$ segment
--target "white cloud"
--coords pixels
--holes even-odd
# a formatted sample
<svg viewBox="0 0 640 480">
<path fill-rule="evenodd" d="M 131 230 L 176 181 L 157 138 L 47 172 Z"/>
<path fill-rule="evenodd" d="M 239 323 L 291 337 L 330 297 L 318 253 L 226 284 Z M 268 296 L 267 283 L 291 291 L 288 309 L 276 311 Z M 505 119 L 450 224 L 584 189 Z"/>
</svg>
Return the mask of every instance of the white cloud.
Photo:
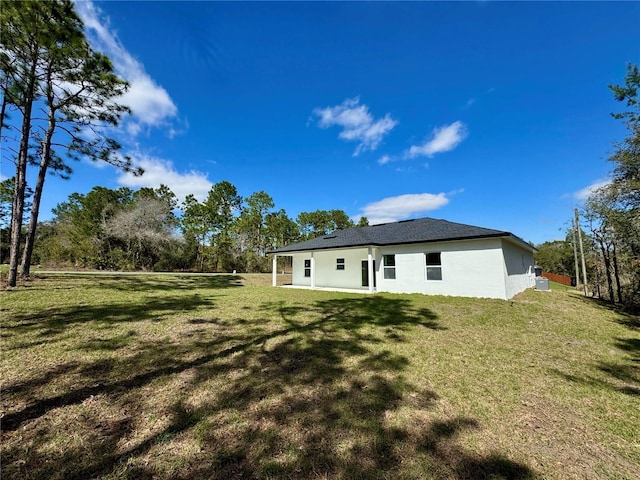
<svg viewBox="0 0 640 480">
<path fill-rule="evenodd" d="M 121 173 L 117 180 L 120 185 L 135 188 L 146 187 L 157 188 L 162 184 L 167 185 L 178 198 L 179 202 L 183 202 L 187 195 L 192 194 L 200 201 L 204 201 L 212 185 L 205 173 L 194 171 L 183 173 L 178 172 L 170 161 L 138 153 L 131 154 L 133 166 L 143 168 L 145 172 L 142 176 L 137 177 L 130 173 Z"/>
<path fill-rule="evenodd" d="M 431 157 L 436 154 L 453 150 L 466 138 L 468 132 L 466 126 L 460 120 L 453 123 L 435 128 L 432 133 L 431 138 L 427 140 L 421 145 L 414 145 L 405 153 L 405 157 L 410 158 L 414 158 L 420 156 L 424 156 Z"/>
<path fill-rule="evenodd" d="M 373 151 L 379 146 L 385 136 L 399 123 L 387 113 L 383 118 L 375 119 L 369 111 L 369 107 L 365 105 L 360 105 L 359 96 L 351 99 L 345 99 L 342 104 L 333 107 L 315 108 L 312 112 L 319 117 L 318 125 L 321 129 L 336 126 L 343 127 L 338 137 L 344 140 L 359 142 L 353 156 L 358 156 L 361 152 L 369 150 Z"/>
<path fill-rule="evenodd" d="M 128 133 L 135 136 L 145 127 L 156 127 L 166 125 L 169 119 L 177 115 L 177 108 L 167 92 L 162 86 L 157 85 L 151 77 L 146 73 L 142 64 L 130 54 L 120 42 L 116 33 L 110 30 L 109 21 L 103 17 L 102 12 L 89 0 L 75 1 L 76 10 L 84 23 L 88 39 L 95 49 L 109 56 L 114 65 L 115 71 L 130 83 L 130 89 L 122 96 L 121 103 L 130 107 L 134 118 L 128 119 L 126 127 Z"/>
<path fill-rule="evenodd" d="M 445 193 L 431 194 L 433 193 L 423 193 L 419 194 L 406 194 L 398 196 L 385 198 L 379 201 L 368 204 L 361 209 L 361 216 L 367 217 L 371 225 L 375 224 L 393 222 L 403 219 L 416 214 L 438 209 L 448 204 L 449 200 Z"/>
<path fill-rule="evenodd" d="M 605 186 L 611 183 L 612 179 L 599 179 L 586 187 L 574 193 L 573 197 L 578 200 L 584 200 L 596 190 Z"/>
<path fill-rule="evenodd" d="M 381 165 L 383 165 L 391 161 L 392 160 L 390 156 L 385 154 L 386 155 L 384 155 L 378 159 L 378 163 Z"/>
</svg>

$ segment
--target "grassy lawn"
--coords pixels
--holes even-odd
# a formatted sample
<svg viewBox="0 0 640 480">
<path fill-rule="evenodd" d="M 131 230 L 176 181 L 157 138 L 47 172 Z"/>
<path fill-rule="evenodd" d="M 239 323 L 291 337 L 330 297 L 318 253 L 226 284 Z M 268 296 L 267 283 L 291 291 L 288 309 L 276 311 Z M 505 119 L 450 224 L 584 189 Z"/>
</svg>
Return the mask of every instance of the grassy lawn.
<svg viewBox="0 0 640 480">
<path fill-rule="evenodd" d="M 178 479 L 325 478 L 335 479 L 640 478 L 640 322 L 563 288 L 547 292 L 526 291 L 512 302 L 414 295 L 364 295 L 272 288 L 270 276 L 44 275 L 21 288 L 0 293 L 2 315 L 1 402 L 3 479 L 115 479 L 174 478 Z"/>
</svg>

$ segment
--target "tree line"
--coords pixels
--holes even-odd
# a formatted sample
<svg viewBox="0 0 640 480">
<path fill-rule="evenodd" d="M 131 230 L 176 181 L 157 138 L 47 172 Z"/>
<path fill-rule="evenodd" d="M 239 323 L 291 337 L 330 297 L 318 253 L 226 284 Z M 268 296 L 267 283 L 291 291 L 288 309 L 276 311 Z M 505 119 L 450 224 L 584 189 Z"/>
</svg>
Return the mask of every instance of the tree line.
<svg viewBox="0 0 640 480">
<path fill-rule="evenodd" d="M 276 209 L 272 197 L 262 190 L 243 198 L 239 195 L 235 186 L 226 180 L 212 186 L 206 198 L 201 202 L 190 194 L 180 205 L 175 195 L 165 184 L 157 188 L 142 188 L 136 191 L 125 187 L 114 189 L 96 186 L 87 194 L 75 193 L 54 208 L 52 221 L 40 223 L 34 245 L 33 262 L 56 267 L 128 270 L 223 272 L 266 272 L 272 269 L 267 252 L 287 244 L 355 226 L 354 222 L 341 210 L 321 210 L 300 213 L 294 222 L 283 209 Z M 6 209 L 10 196 L 5 195 L 0 203 Z M 363 217 L 357 225 L 367 225 L 367 219 Z M 6 185 L 11 179 L 1 183 L 6 187 L 2 191 L 11 191 Z M 7 234 L 6 221 L 2 233 Z"/>
<path fill-rule="evenodd" d="M 624 85 L 609 85 L 616 100 L 624 103 L 627 108 L 624 112 L 612 113 L 613 117 L 623 121 L 628 135 L 622 140 L 614 143 L 614 152 L 608 159 L 613 165 L 610 182 L 590 193 L 580 212 L 581 222 L 577 225 L 573 224 L 565 240 L 545 243 L 539 246 L 536 261 L 548 271 L 571 276 L 579 283 L 574 249 L 578 228 L 583 237 L 588 288 L 592 295 L 635 311 L 640 310 L 640 99 L 638 95 L 640 88 L 640 72 L 637 65 L 628 64 Z"/>
<path fill-rule="evenodd" d="M 119 101 L 130 85 L 117 75 L 109 58 L 91 48 L 84 34 L 84 27 L 70 0 L 47 1 L 5 1 L 0 12 L 0 89 L 3 95 L 0 110 L 0 140 L 2 144 L 2 162 L 15 164 L 15 173 L 0 184 L 0 257 L 9 263 L 7 286 L 14 287 L 19 276 L 28 277 L 33 262 L 107 269 L 137 269 L 219 271 L 263 271 L 267 268 L 266 251 L 290 242 L 352 226 L 352 222 L 342 210 L 302 212 L 294 222 L 283 210 L 275 210 L 272 198 L 266 192 L 257 192 L 243 199 L 230 182 L 222 181 L 213 186 L 203 202 L 191 195 L 180 205 L 168 187 L 113 190 L 99 186 L 86 194 L 74 194 L 55 208 L 52 222 L 38 222 L 39 212 L 46 177 L 51 174 L 66 178 L 72 175 L 70 160 L 88 159 L 109 164 L 140 176 L 144 171 L 134 167 L 113 134 L 130 109 Z M 29 171 L 36 179 L 32 186 L 26 183 Z"/>
</svg>

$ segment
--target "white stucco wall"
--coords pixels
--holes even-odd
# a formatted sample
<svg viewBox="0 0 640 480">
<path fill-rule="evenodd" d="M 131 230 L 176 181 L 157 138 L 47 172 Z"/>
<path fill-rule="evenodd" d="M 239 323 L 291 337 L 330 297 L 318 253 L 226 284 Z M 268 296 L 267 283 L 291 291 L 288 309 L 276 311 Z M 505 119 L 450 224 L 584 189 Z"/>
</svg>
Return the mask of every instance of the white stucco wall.
<svg viewBox="0 0 640 480">
<path fill-rule="evenodd" d="M 499 238 L 406 245 L 372 248 L 375 261 L 376 292 L 437 294 L 442 295 L 507 299 L 531 286 L 529 267 L 533 267 L 532 253 L 512 242 Z M 315 268 L 315 287 L 354 288 L 362 288 L 362 261 L 367 260 L 368 248 L 317 251 L 313 252 Z M 304 259 L 311 259 L 311 252 L 293 254 L 293 286 L 311 286 L 311 279 L 304 276 Z M 425 253 L 441 252 L 442 281 L 426 280 Z M 383 279 L 383 257 L 387 254 L 395 254 L 396 279 Z M 345 258 L 345 270 L 336 270 L 337 258 Z"/>
<path fill-rule="evenodd" d="M 315 263 L 315 287 L 321 287 L 352 288 L 367 288 L 362 286 L 362 277 L 361 262 L 367 259 L 367 248 L 356 248 L 352 249 L 348 249 L 321 251 L 312 252 Z M 311 259 L 311 252 L 293 254 L 293 273 L 292 284 L 300 286 L 311 286 L 311 279 L 304 276 L 304 259 Z M 344 258 L 345 262 L 345 270 L 337 270 L 337 258 Z"/>
<path fill-rule="evenodd" d="M 387 247 L 378 249 L 376 258 L 377 276 L 377 291 L 385 291 L 397 293 L 418 293 L 474 297 L 505 298 L 503 259 L 500 239 L 481 239 L 483 240 L 446 242 Z M 441 252 L 442 280 L 437 281 L 426 280 L 425 252 Z M 383 261 L 381 257 L 386 254 L 396 254 L 396 280 L 383 279 Z"/>
<path fill-rule="evenodd" d="M 504 259 L 505 290 L 506 298 L 511 298 L 518 293 L 535 285 L 535 278 L 532 274 L 534 265 L 533 253 L 507 240 L 502 240 L 502 247 Z"/>
<path fill-rule="evenodd" d="M 304 277 L 304 259 L 311 259 L 311 253 L 298 253 L 292 255 L 292 285 L 301 286 L 311 286 L 311 281 L 310 277 Z"/>
</svg>

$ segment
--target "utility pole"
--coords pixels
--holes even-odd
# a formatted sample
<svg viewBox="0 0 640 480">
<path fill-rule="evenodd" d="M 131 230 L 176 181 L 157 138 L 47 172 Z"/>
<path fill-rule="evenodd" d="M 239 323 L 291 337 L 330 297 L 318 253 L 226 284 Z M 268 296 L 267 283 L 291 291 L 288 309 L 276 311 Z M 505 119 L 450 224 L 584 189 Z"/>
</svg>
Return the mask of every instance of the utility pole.
<svg viewBox="0 0 640 480">
<path fill-rule="evenodd" d="M 578 231 L 578 235 L 580 251 L 582 268 L 584 288 L 584 293 L 586 297 L 588 295 L 587 290 L 587 282 L 586 267 L 584 255 L 582 238 L 580 225 L 579 221 L 579 217 L 578 208 L 574 209 L 575 213 L 575 219 L 576 227 Z"/>
<path fill-rule="evenodd" d="M 574 255 L 575 267 L 575 271 L 576 287 L 578 286 L 579 282 L 580 273 L 579 268 L 578 257 L 577 234 L 578 225 L 576 225 L 575 218 L 572 218 L 572 243 Z"/>
</svg>

